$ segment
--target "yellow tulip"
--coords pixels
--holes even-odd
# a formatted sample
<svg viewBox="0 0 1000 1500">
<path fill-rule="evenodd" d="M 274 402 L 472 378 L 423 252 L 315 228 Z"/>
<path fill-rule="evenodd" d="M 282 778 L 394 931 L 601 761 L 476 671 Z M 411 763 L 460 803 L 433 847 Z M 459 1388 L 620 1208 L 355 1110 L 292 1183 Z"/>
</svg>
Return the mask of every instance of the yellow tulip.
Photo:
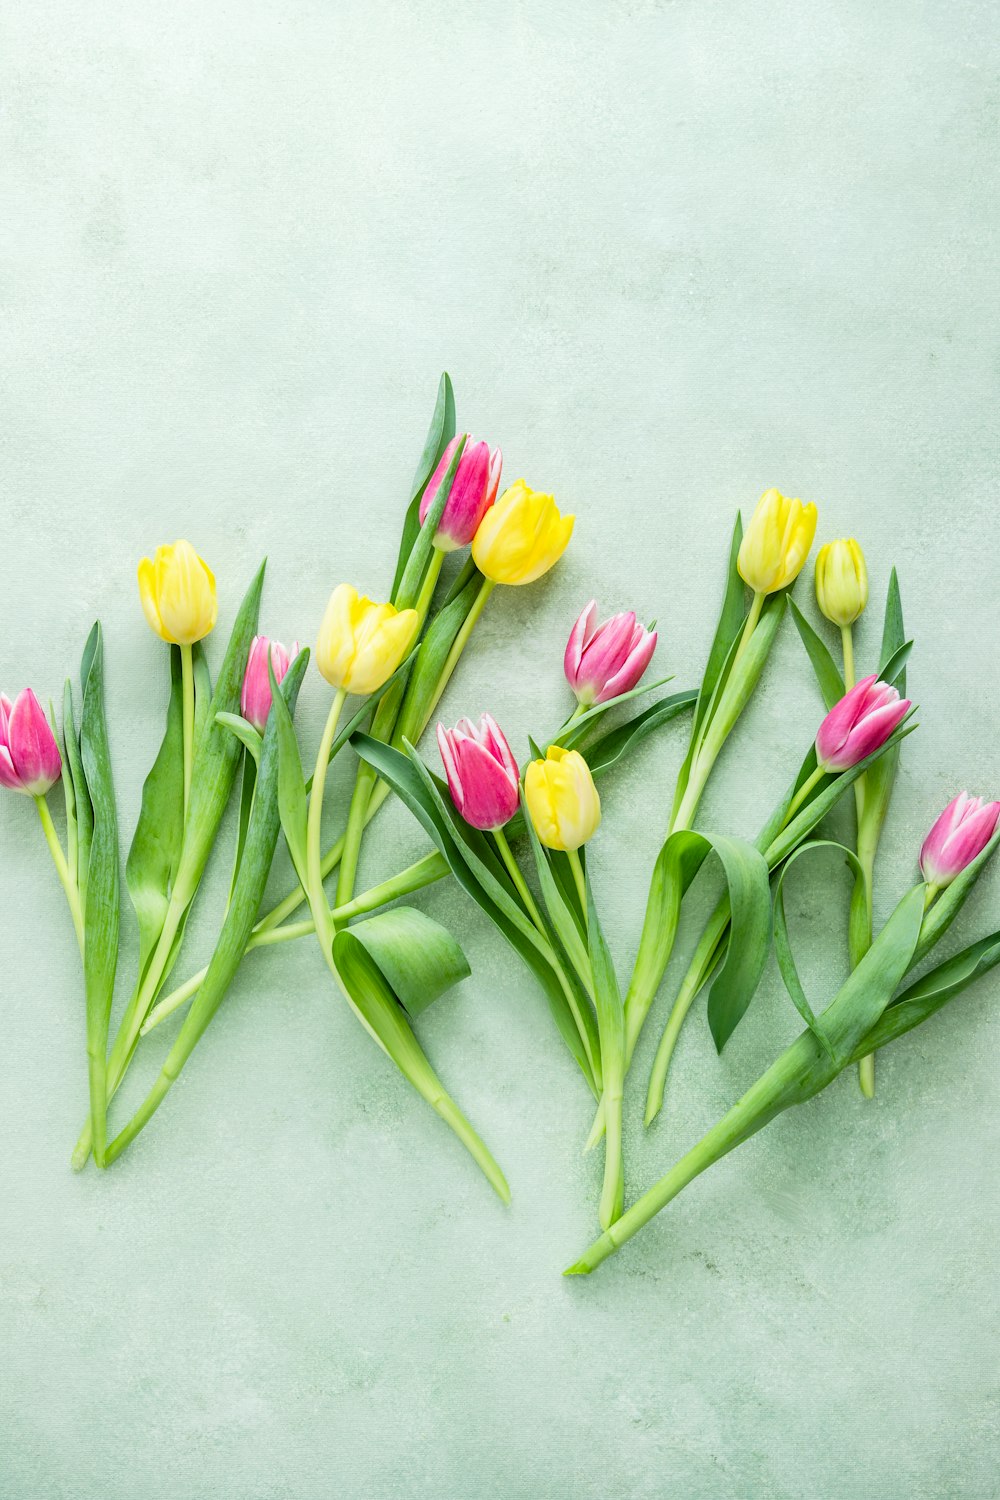
<svg viewBox="0 0 1000 1500">
<path fill-rule="evenodd" d="M 817 556 L 815 572 L 816 594 L 820 610 L 827 619 L 842 628 L 855 622 L 866 608 L 869 594 L 867 570 L 863 552 L 854 538 L 836 540 L 823 545 Z"/>
<path fill-rule="evenodd" d="M 523 480 L 516 480 L 486 513 L 476 532 L 472 545 L 473 560 L 480 571 L 494 584 L 520 585 L 530 583 L 543 575 L 559 560 L 571 537 L 575 516 L 561 516 L 552 496 L 532 491 Z"/>
<path fill-rule="evenodd" d="M 138 567 L 138 582 L 142 607 L 151 629 L 166 642 L 187 647 L 207 636 L 215 626 L 218 609 L 215 576 L 188 541 L 180 540 L 174 544 L 157 547 L 155 559 L 143 558 Z"/>
<path fill-rule="evenodd" d="M 419 627 L 419 615 L 415 609 L 397 610 L 392 604 L 378 604 L 361 595 L 349 584 L 341 584 L 332 593 L 322 621 L 316 647 L 316 660 L 323 677 L 334 687 L 358 695 L 367 695 L 380 688 L 395 671 L 408 652 Z"/>
<path fill-rule="evenodd" d="M 589 767 L 580 753 L 554 745 L 549 748 L 545 760 L 532 760 L 526 771 L 524 788 L 527 807 L 540 841 L 548 848 L 560 851 L 575 851 L 588 841 L 599 827 L 601 819 L 600 799 Z"/>
<path fill-rule="evenodd" d="M 789 499 L 773 488 L 765 492 L 758 504 L 743 537 L 738 556 L 738 570 L 745 582 L 759 595 L 769 594 L 784 588 L 795 579 L 805 563 L 814 538 L 818 511 L 813 503 L 804 506 L 799 499 Z"/>
</svg>

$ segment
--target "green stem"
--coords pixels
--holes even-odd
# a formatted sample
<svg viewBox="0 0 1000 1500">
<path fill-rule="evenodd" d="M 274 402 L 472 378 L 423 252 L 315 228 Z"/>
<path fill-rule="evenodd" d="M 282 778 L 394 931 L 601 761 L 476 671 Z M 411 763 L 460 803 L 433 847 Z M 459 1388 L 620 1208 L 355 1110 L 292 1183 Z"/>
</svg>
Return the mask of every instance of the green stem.
<svg viewBox="0 0 1000 1500">
<path fill-rule="evenodd" d="M 183 775 L 183 809 L 185 820 L 189 804 L 193 765 L 195 697 L 192 648 L 191 644 L 180 644 L 182 674 Z"/>
<path fill-rule="evenodd" d="M 44 796 L 38 795 L 34 799 L 45 838 L 59 879 L 67 899 L 81 955 L 83 956 L 85 939 L 83 915 L 79 891 L 61 846 Z"/>
<path fill-rule="evenodd" d="M 346 697 L 345 689 L 338 689 L 331 704 L 317 755 L 308 809 L 306 854 L 307 872 L 307 889 L 316 929 L 324 946 L 328 946 L 332 933 L 332 924 L 323 886 L 321 843 L 321 832 L 324 790 L 331 749 L 338 722 Z"/>
<path fill-rule="evenodd" d="M 729 919 L 727 909 L 723 915 L 715 917 L 704 932 L 675 1000 L 659 1043 L 648 1083 L 644 1122 L 648 1128 L 662 1107 L 667 1076 L 679 1035 L 691 1006 L 719 958 Z"/>
<path fill-rule="evenodd" d="M 503 828 L 493 829 L 493 836 L 506 868 L 531 920 L 540 934 L 548 940 L 548 935 L 538 908 L 510 847 Z"/>
<path fill-rule="evenodd" d="M 762 610 L 767 597 L 765 593 L 755 591 L 736 653 L 733 659 L 734 668 L 748 645 L 751 636 L 759 621 Z"/>
<path fill-rule="evenodd" d="M 585 924 L 586 924 L 588 907 L 585 877 L 583 871 L 578 849 L 568 850 L 568 858 L 573 877 Z"/>
<path fill-rule="evenodd" d="M 414 607 L 417 612 L 422 626 L 429 612 L 435 590 L 445 558 L 445 552 L 435 547 L 432 552 L 420 593 Z"/>
<path fill-rule="evenodd" d="M 336 888 L 336 905 L 345 905 L 353 897 L 362 840 L 367 821 L 368 808 L 373 794 L 376 777 L 376 773 L 368 763 L 360 762 L 358 769 L 350 806 Z"/>
<path fill-rule="evenodd" d="M 856 684 L 852 625 L 848 624 L 841 627 L 841 634 L 844 669 L 844 684 L 847 691 L 851 690 Z"/>
<path fill-rule="evenodd" d="M 821 779 L 828 773 L 823 765 L 818 765 L 795 794 L 791 800 L 781 827 L 786 828 Z"/>
</svg>

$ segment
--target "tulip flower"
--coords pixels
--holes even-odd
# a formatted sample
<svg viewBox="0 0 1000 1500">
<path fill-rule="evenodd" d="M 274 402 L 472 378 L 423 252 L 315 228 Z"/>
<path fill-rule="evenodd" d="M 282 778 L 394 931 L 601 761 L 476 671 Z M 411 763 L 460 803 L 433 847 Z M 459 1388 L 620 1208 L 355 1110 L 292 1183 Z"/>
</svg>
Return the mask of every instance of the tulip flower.
<svg viewBox="0 0 1000 1500">
<path fill-rule="evenodd" d="M 189 647 L 209 634 L 215 626 L 217 615 L 217 595 L 214 575 L 189 542 L 181 540 L 171 545 L 157 547 L 155 559 L 143 558 L 138 567 L 138 581 L 142 606 L 151 629 L 166 642 Z"/>
<path fill-rule="evenodd" d="M 633 689 L 639 682 L 655 650 L 658 634 L 638 623 L 634 612 L 618 613 L 598 626 L 596 601 L 591 601 L 579 617 L 570 634 L 564 657 L 565 676 L 580 705 L 585 707 L 606 702 Z"/>
<path fill-rule="evenodd" d="M 488 443 L 470 437 L 462 454 L 435 538 L 435 546 L 444 553 L 471 544 L 485 514 L 496 500 L 502 465 L 502 455 L 499 447 L 490 452 Z M 451 440 L 425 490 L 419 510 L 421 525 L 425 521 L 462 437 L 460 434 Z"/>
<path fill-rule="evenodd" d="M 816 737 L 816 751 L 819 768 L 825 772 L 841 772 L 854 766 L 881 747 L 904 718 L 910 707 L 910 699 L 901 699 L 896 689 L 871 675 L 857 683 L 829 712 L 823 720 Z"/>
<path fill-rule="evenodd" d="M 587 842 L 599 827 L 601 819 L 600 799 L 588 764 L 579 752 L 552 745 L 543 760 L 533 760 L 528 767 L 525 779 L 525 798 L 529 814 L 540 841 L 546 847 L 557 851 L 574 852 Z"/>
<path fill-rule="evenodd" d="M 477 830 L 493 832 L 507 824 L 517 811 L 519 803 L 519 776 L 517 764 L 506 739 L 496 722 L 489 714 L 483 714 L 478 730 L 467 718 L 460 719 L 454 729 L 449 730 L 439 723 L 437 727 L 437 737 L 452 800 L 461 817 Z"/>
<path fill-rule="evenodd" d="M 43 797 L 60 778 L 62 767 L 62 757 L 50 724 L 32 690 L 25 688 L 13 703 L 6 695 L 0 694 L 0 785 L 35 798 Z"/>
<path fill-rule="evenodd" d="M 842 629 L 854 623 L 864 611 L 869 597 L 867 569 L 863 552 L 854 538 L 829 541 L 818 552 L 815 569 L 816 596 L 820 610 L 829 621 Z"/>
<path fill-rule="evenodd" d="M 299 650 L 298 642 L 294 642 L 290 652 L 279 642 L 255 636 L 251 646 L 241 692 L 241 714 L 262 736 L 272 704 L 272 695 L 268 667 L 269 656 L 276 682 L 280 685 Z"/>
<path fill-rule="evenodd" d="M 920 868 L 924 881 L 938 889 L 947 886 L 979 855 L 993 837 L 1000 815 L 1000 801 L 984 802 L 982 798 L 969 796 L 967 792 L 961 792 L 944 810 L 935 821 L 925 839 L 920 852 Z"/>
<path fill-rule="evenodd" d="M 486 512 L 473 540 L 472 551 L 473 560 L 486 579 L 495 584 L 520 585 L 533 582 L 552 568 L 564 552 L 572 534 L 575 516 L 561 516 L 552 496 L 532 491 L 520 478 Z"/>
<path fill-rule="evenodd" d="M 740 545 L 737 564 L 740 575 L 757 595 L 766 595 L 784 588 L 794 581 L 806 560 L 814 538 L 817 521 L 817 508 L 812 502 L 804 506 L 800 499 L 788 499 L 773 487 L 764 493 L 755 510 Z"/>
<path fill-rule="evenodd" d="M 397 610 L 391 603 L 379 604 L 359 595 L 351 585 L 341 584 L 332 592 L 320 629 L 316 647 L 316 660 L 322 675 L 336 689 L 363 696 L 376 692 L 397 669 L 410 648 L 419 625 L 418 613 L 413 609 Z"/>
</svg>

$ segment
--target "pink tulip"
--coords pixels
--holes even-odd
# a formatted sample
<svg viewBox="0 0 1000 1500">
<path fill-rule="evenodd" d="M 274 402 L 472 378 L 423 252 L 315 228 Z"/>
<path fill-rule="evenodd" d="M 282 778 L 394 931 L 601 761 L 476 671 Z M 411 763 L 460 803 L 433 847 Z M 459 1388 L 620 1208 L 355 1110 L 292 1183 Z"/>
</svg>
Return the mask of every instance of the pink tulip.
<svg viewBox="0 0 1000 1500">
<path fill-rule="evenodd" d="M 454 729 L 449 730 L 439 723 L 437 727 L 438 741 L 452 799 L 460 815 L 472 826 L 483 831 L 495 831 L 511 820 L 519 806 L 519 774 L 517 764 L 504 735 L 492 717 L 485 713 L 478 729 L 466 718 L 460 719 Z"/>
<path fill-rule="evenodd" d="M 290 654 L 280 642 L 272 641 L 265 637 L 254 637 L 249 655 L 241 693 L 241 714 L 259 733 L 263 734 L 272 703 L 272 698 L 268 668 L 268 654 L 269 650 L 276 681 L 280 684 L 284 678 L 292 661 L 298 655 L 299 643 L 294 642 Z"/>
<path fill-rule="evenodd" d="M 896 689 L 871 675 L 857 683 L 828 713 L 821 725 L 816 738 L 817 761 L 827 772 L 840 772 L 853 767 L 883 745 L 905 716 L 910 706 L 910 700 L 900 698 Z"/>
<path fill-rule="evenodd" d="M 497 495 L 502 465 L 502 454 L 498 447 L 491 452 L 486 441 L 476 441 L 470 436 L 460 460 L 434 541 L 440 550 L 451 551 L 471 543 L 487 510 L 493 505 Z M 419 511 L 420 521 L 424 523 L 461 439 L 461 434 L 451 440 L 425 490 Z"/>
<path fill-rule="evenodd" d="M 658 634 L 638 624 L 634 612 L 619 613 L 598 626 L 596 601 L 591 601 L 578 618 L 569 637 L 564 658 L 565 677 L 580 703 L 587 706 L 602 703 L 629 691 L 638 684 L 656 648 Z"/>
<path fill-rule="evenodd" d="M 920 856 L 920 868 L 924 880 L 938 887 L 945 887 L 980 854 L 994 834 L 1000 814 L 1000 802 L 984 802 L 982 798 L 970 796 L 963 791 L 946 807 L 933 824 L 922 845 Z"/>
<path fill-rule="evenodd" d="M 52 729 L 34 693 L 29 689 L 24 689 L 13 704 L 9 698 L 0 693 L 0 785 L 30 796 L 44 796 L 61 776 L 62 758 Z"/>
</svg>

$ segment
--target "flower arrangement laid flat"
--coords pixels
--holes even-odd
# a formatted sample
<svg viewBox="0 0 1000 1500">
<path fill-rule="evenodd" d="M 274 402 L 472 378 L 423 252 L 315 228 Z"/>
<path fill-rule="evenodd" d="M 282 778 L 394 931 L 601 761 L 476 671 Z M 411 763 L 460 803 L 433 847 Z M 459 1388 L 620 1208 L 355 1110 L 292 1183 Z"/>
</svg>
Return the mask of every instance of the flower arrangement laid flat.
<svg viewBox="0 0 1000 1500">
<path fill-rule="evenodd" d="M 306 938 L 319 948 L 319 969 L 383 1054 L 456 1136 L 501 1199 L 510 1199 L 504 1172 L 436 1072 L 418 1038 L 423 1011 L 471 971 L 457 939 L 405 898 L 453 876 L 529 969 L 592 1100 L 580 1141 L 604 1152 L 595 1241 L 566 1272 L 585 1275 L 617 1251 L 692 1180 L 791 1106 L 812 1097 L 856 1065 L 862 1093 L 874 1094 L 876 1053 L 928 1018 L 1000 961 L 1000 931 L 935 964 L 927 962 L 998 846 L 1000 803 L 959 793 L 932 823 L 917 860 L 920 878 L 875 931 L 874 872 L 902 742 L 917 726 L 905 682 L 910 653 L 895 570 L 888 577 L 881 651 L 874 670 L 857 679 L 852 628 L 869 603 L 866 558 L 853 538 L 825 543 L 815 562 L 816 603 L 839 637 L 839 659 L 790 596 L 815 541 L 816 507 L 767 490 L 745 529 L 736 516 L 720 616 L 698 689 L 658 694 L 670 679 L 645 681 L 659 638 L 629 610 L 602 620 L 592 600 L 571 628 L 562 659 L 575 707 L 519 761 L 495 716 L 436 723 L 436 751 L 418 749 L 494 588 L 528 586 L 556 565 L 570 541 L 575 519 L 520 478 L 501 493 L 502 452 L 457 430 L 452 385 L 444 375 L 405 513 L 394 578 L 383 603 L 342 582 L 334 587 L 311 650 L 259 635 L 263 565 L 241 601 L 213 677 L 206 646 L 219 618 L 215 576 L 187 540 L 161 547 L 138 565 L 139 599 L 148 624 L 165 645 L 166 716 L 162 743 L 145 782 L 123 877 L 139 941 L 135 973 L 120 976 L 121 865 L 100 624 L 86 638 L 78 688 L 65 684 L 61 726 L 30 689 L 0 701 L 0 785 L 33 799 L 73 923 L 81 957 L 89 1110 L 71 1162 L 109 1167 L 153 1119 L 254 949 Z M 630 1204 L 622 1135 L 637 1044 L 664 982 L 685 894 L 706 864 L 721 878 L 720 894 L 665 1016 L 644 1098 L 647 1128 L 658 1118 L 680 1029 L 705 988 L 707 1024 L 721 1053 L 753 1000 L 770 949 L 805 1028 L 700 1142 Z M 777 633 L 790 613 L 813 667 L 825 713 L 781 800 L 753 842 L 698 826 L 698 810 L 712 772 L 764 671 Z M 689 713 L 687 750 L 663 810 L 664 841 L 652 867 L 641 938 L 626 984 L 603 925 L 585 848 L 604 831 L 600 786 L 646 735 Z M 845 920 L 850 975 L 835 993 L 813 1004 L 801 982 L 785 912 L 785 881 L 802 857 L 830 853 L 849 864 L 854 884 Z M 209 962 L 176 984 L 188 920 L 231 799 L 238 805 L 228 893 Z M 360 851 L 380 806 L 395 793 L 430 841 L 420 858 L 366 891 L 356 891 Z M 137 1110 L 122 1119 L 113 1100 L 130 1066 L 148 1052 L 147 1036 L 166 1022 L 174 1029 L 168 1051 Z M 332 690 L 320 744 L 304 765 L 293 715 L 311 661 Z M 329 765 L 348 747 L 356 763 L 337 841 L 325 848 L 322 831 Z M 287 896 L 265 911 L 265 889 L 282 837 L 293 869 Z M 841 844 L 823 824 L 843 798 L 854 805 L 853 840 Z M 62 782 L 65 833 L 57 832 L 47 795 Z M 112 1030 L 117 986 L 127 999 Z"/>
</svg>

